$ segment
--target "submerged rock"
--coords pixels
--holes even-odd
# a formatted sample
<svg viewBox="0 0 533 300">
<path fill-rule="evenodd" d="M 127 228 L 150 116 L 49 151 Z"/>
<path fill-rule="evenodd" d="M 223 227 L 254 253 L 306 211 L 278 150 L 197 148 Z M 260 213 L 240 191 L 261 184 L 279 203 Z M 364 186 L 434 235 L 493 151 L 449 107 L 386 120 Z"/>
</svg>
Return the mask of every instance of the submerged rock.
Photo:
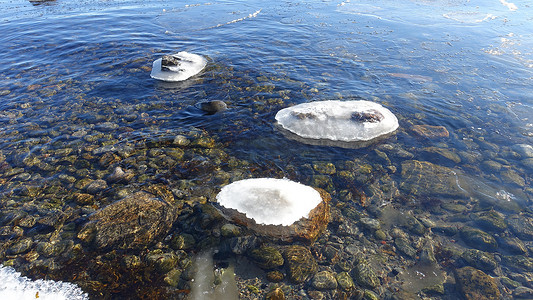
<svg viewBox="0 0 533 300">
<path fill-rule="evenodd" d="M 172 82 L 179 81 L 183 81 L 199 73 L 207 64 L 207 60 L 203 56 L 182 51 L 176 54 L 166 55 L 161 58 L 154 61 L 150 76 L 155 79 Z"/>
<path fill-rule="evenodd" d="M 319 144 L 323 143 L 326 144 L 333 142 L 333 146 L 348 147 L 357 147 L 357 142 L 368 142 L 379 137 L 393 133 L 398 127 L 398 120 L 389 110 L 377 103 L 362 100 L 358 101 L 340 101 L 328 100 L 301 104 L 280 110 L 275 117 L 278 124 L 290 138 L 294 138 L 304 143 Z M 360 146 L 367 145 L 365 143 Z"/>
<path fill-rule="evenodd" d="M 474 248 L 481 250 L 490 252 L 494 252 L 498 248 L 498 244 L 493 236 L 483 231 L 478 229 L 465 226 L 460 231 L 461 237 L 466 244 Z"/>
<path fill-rule="evenodd" d="M 140 191 L 128 196 L 121 200 L 115 202 L 92 214 L 89 218 L 89 222 L 85 224 L 78 234 L 79 239 L 98 248 L 108 248 L 129 249 L 144 248 L 168 232 L 177 216 L 176 208 L 165 201 L 160 199 L 149 193 Z"/>
<path fill-rule="evenodd" d="M 337 282 L 336 278 L 334 274 L 328 271 L 322 271 L 315 274 L 311 282 L 311 284 L 315 289 L 320 290 L 331 290 L 336 289 L 338 285 Z"/>
<path fill-rule="evenodd" d="M 276 268 L 281 266 L 285 263 L 282 254 L 275 247 L 264 246 L 257 249 L 251 250 L 249 256 L 253 262 L 257 264 L 261 268 L 267 270 Z"/>
<path fill-rule="evenodd" d="M 200 102 L 199 105 L 201 110 L 205 111 L 209 114 L 214 114 L 218 112 L 223 111 L 227 109 L 227 106 L 225 102 L 218 100 L 212 100 L 210 101 Z"/>
<path fill-rule="evenodd" d="M 289 278 L 291 282 L 296 283 L 301 283 L 303 282 L 312 275 L 316 273 L 318 266 L 316 261 L 310 251 L 305 247 L 297 245 L 289 246 L 285 251 L 283 256 L 285 260 Z"/>
<path fill-rule="evenodd" d="M 351 274 L 354 279 L 356 283 L 366 288 L 375 289 L 380 283 L 379 279 L 375 272 L 368 262 L 363 257 L 356 257 L 357 262 L 356 266 L 352 269 Z"/>
<path fill-rule="evenodd" d="M 464 267 L 455 271 L 455 275 L 456 281 L 460 288 L 461 292 L 465 299 L 470 300 L 489 300 L 493 299 L 495 300 L 500 299 L 500 292 L 494 279 L 480 270 L 470 267 Z"/>
<path fill-rule="evenodd" d="M 449 133 L 445 126 L 420 125 L 413 125 L 411 128 L 412 131 L 419 136 L 432 139 L 435 138 L 445 138 L 449 137 Z"/>
<path fill-rule="evenodd" d="M 511 216 L 507 217 L 506 222 L 510 228 L 513 233 L 519 238 L 523 240 L 527 240 L 529 241 L 533 240 L 533 218 L 523 215 L 516 214 Z"/>
<path fill-rule="evenodd" d="M 459 197 L 464 198 L 467 193 L 458 183 L 459 179 L 458 178 L 457 172 L 449 168 L 437 165 L 426 161 L 409 160 L 402 163 L 402 183 L 400 184 L 400 188 L 409 193 L 419 196 L 432 196 L 439 195 L 452 198 Z"/>
<path fill-rule="evenodd" d="M 462 253 L 461 258 L 469 265 L 485 271 L 492 271 L 497 267 L 497 263 L 492 254 L 478 250 L 474 249 L 468 249 Z"/>
</svg>

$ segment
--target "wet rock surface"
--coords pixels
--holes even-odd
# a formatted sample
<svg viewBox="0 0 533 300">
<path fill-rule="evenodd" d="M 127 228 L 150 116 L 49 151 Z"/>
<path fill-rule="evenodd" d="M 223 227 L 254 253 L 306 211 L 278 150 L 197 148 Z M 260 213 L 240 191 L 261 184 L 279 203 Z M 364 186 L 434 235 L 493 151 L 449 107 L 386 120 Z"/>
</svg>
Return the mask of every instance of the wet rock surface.
<svg viewBox="0 0 533 300">
<path fill-rule="evenodd" d="M 464 298 L 469 300 L 480 299 L 500 299 L 501 294 L 494 279 L 488 275 L 481 271 L 472 267 L 464 267 L 455 271 L 455 278 L 457 282 L 461 289 L 462 294 Z"/>
<path fill-rule="evenodd" d="M 290 246 L 284 251 L 283 255 L 289 278 L 290 281 L 294 283 L 301 283 L 305 281 L 310 277 L 316 273 L 318 267 L 317 263 L 315 259 L 311 253 L 307 248 L 300 246 Z"/>
<path fill-rule="evenodd" d="M 457 183 L 457 172 L 451 169 L 428 162 L 424 161 L 409 160 L 402 163 L 402 181 L 399 187 L 406 192 L 418 196 L 441 195 L 445 197 L 465 197 L 465 192 Z"/>
<path fill-rule="evenodd" d="M 78 238 L 87 243 L 101 249 L 111 247 L 120 249 L 143 248 L 147 246 L 168 232 L 177 216 L 176 208 L 175 208 L 165 201 L 149 193 L 140 191 L 126 197 L 96 212 L 89 217 L 89 222 L 85 224 L 78 235 Z"/>
</svg>

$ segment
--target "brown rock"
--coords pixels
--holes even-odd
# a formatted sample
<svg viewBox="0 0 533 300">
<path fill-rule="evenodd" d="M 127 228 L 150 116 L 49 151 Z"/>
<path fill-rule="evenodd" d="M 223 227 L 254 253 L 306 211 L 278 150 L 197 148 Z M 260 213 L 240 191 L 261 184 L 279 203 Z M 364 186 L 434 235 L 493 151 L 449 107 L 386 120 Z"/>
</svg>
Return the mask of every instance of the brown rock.
<svg viewBox="0 0 533 300">
<path fill-rule="evenodd" d="M 432 139 L 437 138 L 445 138 L 449 137 L 449 133 L 447 129 L 443 126 L 421 125 L 413 125 L 411 128 L 412 131 L 419 136 Z"/>
<path fill-rule="evenodd" d="M 327 226 L 330 220 L 330 212 L 329 203 L 332 197 L 324 190 L 316 188 L 319 192 L 323 201 L 312 210 L 310 212 L 308 218 L 303 218 L 289 226 L 256 224 L 255 220 L 249 218 L 244 214 L 233 209 L 229 209 L 215 204 L 222 214 L 228 219 L 238 224 L 253 230 L 257 233 L 263 236 L 272 238 L 273 240 L 286 242 L 301 241 L 308 244 L 313 243 L 319 236 Z"/>
<path fill-rule="evenodd" d="M 483 300 L 500 299 L 500 292 L 494 279 L 480 270 L 470 267 L 464 267 L 455 271 L 455 276 L 457 284 L 458 284 L 465 299 L 470 300 Z"/>
<path fill-rule="evenodd" d="M 147 246 L 153 242 L 158 238 L 168 233 L 177 217 L 177 208 L 165 201 L 147 192 L 139 191 L 111 204 L 96 212 L 89 217 L 89 222 L 85 224 L 78 234 L 78 238 L 87 244 L 91 244 L 99 248 L 141 249 Z"/>
</svg>

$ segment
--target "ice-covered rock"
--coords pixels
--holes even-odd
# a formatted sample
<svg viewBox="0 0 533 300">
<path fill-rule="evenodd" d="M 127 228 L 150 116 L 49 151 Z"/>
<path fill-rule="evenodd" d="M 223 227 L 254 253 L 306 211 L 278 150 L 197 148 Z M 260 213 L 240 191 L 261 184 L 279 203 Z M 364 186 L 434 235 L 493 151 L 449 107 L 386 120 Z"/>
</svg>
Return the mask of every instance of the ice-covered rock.
<svg viewBox="0 0 533 300">
<path fill-rule="evenodd" d="M 207 64 L 207 60 L 202 56 L 183 51 L 176 54 L 166 55 L 154 61 L 150 76 L 155 79 L 172 82 L 179 81 L 183 81 L 199 73 Z"/>
<path fill-rule="evenodd" d="M 227 208 L 231 208 L 245 214 L 249 218 L 254 219 L 256 223 L 260 224 L 283 225 L 287 226 L 292 224 L 302 218 L 307 218 L 310 211 L 316 207 L 322 200 L 319 192 L 311 187 L 285 179 L 261 178 L 256 178 L 238 181 L 224 187 L 216 197 L 219 204 Z"/>
<path fill-rule="evenodd" d="M 245 226 L 259 235 L 276 241 L 291 242 L 298 240 L 307 243 L 313 243 L 327 226 L 330 220 L 329 202 L 332 198 L 326 191 L 307 186 L 285 179 L 258 178 L 238 181 L 224 187 L 217 196 L 218 203 L 214 203 L 224 217 L 233 222 Z"/>
<path fill-rule="evenodd" d="M 330 101 L 320 101 L 301 104 L 280 110 L 275 117 L 280 127 L 300 138 L 306 139 L 300 141 L 314 143 L 311 141 L 326 141 L 348 143 L 368 142 L 379 137 L 385 136 L 394 132 L 398 127 L 398 121 L 394 114 L 378 103 L 362 100 L 354 101 L 350 101 L 328 100 Z"/>
<path fill-rule="evenodd" d="M 77 285 L 60 281 L 46 280 L 39 279 L 34 281 L 22 276 L 11 267 L 5 267 L 0 264 L 0 299 L 18 299 L 22 300 L 27 299 L 41 299 L 45 300 L 49 299 L 58 300 L 65 299 L 74 300 L 89 299 L 87 294 L 82 291 Z"/>
</svg>

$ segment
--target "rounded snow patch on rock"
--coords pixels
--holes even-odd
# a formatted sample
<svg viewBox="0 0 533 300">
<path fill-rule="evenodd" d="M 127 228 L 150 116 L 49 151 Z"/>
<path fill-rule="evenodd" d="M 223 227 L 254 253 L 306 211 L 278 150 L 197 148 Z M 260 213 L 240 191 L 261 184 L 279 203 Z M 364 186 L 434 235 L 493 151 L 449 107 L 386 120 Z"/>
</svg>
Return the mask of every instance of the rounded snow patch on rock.
<svg viewBox="0 0 533 300">
<path fill-rule="evenodd" d="M 393 133 L 398 127 L 398 121 L 395 115 L 383 106 L 377 103 L 363 100 L 352 101 L 327 100 L 329 101 L 320 101 L 301 104 L 280 110 L 275 117 L 280 127 L 300 138 L 307 139 L 308 141 L 302 140 L 300 141 L 314 143 L 311 141 L 328 141 L 345 143 L 362 142 L 367 142 L 377 138 Z M 338 145 L 348 147 L 351 145 Z"/>
<path fill-rule="evenodd" d="M 207 64 L 207 60 L 201 56 L 183 51 L 176 54 L 166 55 L 154 61 L 150 76 L 155 79 L 171 82 L 183 81 L 199 73 Z"/>
<path fill-rule="evenodd" d="M 88 295 L 81 290 L 77 285 L 60 281 L 46 280 L 41 279 L 33 281 L 26 277 L 22 277 L 21 273 L 17 272 L 11 267 L 5 267 L 0 264 L 0 298 L 3 299 L 54 299 L 52 300 L 71 299 L 78 300 L 85 299 L 89 299 Z"/>
<path fill-rule="evenodd" d="M 285 179 L 260 178 L 237 181 L 224 187 L 216 197 L 219 204 L 227 208 L 234 209 L 244 214 L 249 218 L 254 220 L 257 224 L 272 225 L 281 225 L 288 226 L 301 219 L 309 217 L 309 212 L 323 201 L 319 192 L 311 187 Z"/>
</svg>

